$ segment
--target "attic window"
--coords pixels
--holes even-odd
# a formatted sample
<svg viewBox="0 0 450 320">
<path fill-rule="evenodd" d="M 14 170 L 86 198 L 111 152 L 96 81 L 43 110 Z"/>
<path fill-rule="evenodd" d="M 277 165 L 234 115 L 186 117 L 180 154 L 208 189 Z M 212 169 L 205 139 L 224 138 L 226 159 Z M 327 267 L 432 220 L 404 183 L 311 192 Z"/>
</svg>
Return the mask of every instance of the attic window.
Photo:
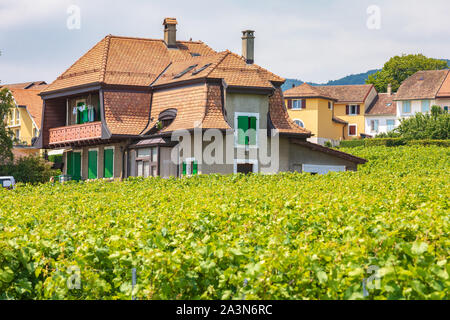
<svg viewBox="0 0 450 320">
<path fill-rule="evenodd" d="M 161 112 L 158 117 L 158 120 L 161 124 L 162 128 L 168 127 L 173 121 L 176 117 L 177 113 L 177 110 L 172 108 L 171 109 L 167 109 Z"/>
<path fill-rule="evenodd" d="M 202 67 L 198 69 L 193 71 L 192 74 L 193 75 L 195 75 L 201 72 L 207 68 L 212 64 L 210 63 L 208 64 L 207 64 Z"/>
<path fill-rule="evenodd" d="M 187 69 L 186 69 L 173 77 L 173 79 L 176 79 L 181 77 L 190 71 L 198 66 L 198 64 L 197 64 L 189 66 Z"/>
<path fill-rule="evenodd" d="M 190 53 L 192 57 L 197 57 L 202 56 L 198 53 L 190 52 L 192 53 Z"/>
</svg>

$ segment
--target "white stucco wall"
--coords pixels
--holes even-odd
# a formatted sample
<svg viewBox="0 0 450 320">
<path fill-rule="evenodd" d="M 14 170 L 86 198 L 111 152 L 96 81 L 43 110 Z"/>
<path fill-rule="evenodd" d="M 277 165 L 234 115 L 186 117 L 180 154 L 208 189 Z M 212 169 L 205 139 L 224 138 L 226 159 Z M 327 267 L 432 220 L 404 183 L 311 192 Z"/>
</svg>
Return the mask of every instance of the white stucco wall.
<svg viewBox="0 0 450 320">
<path fill-rule="evenodd" d="M 380 133 L 387 133 L 388 131 L 387 120 L 394 120 L 395 122 L 394 128 L 398 126 L 400 123 L 396 116 L 366 116 L 365 119 L 365 133 L 374 136 Z M 379 122 L 378 128 L 378 132 L 373 132 L 371 129 L 371 120 L 378 120 Z"/>
<path fill-rule="evenodd" d="M 416 113 L 422 112 L 422 100 L 410 100 L 411 104 L 411 113 L 403 113 L 403 101 L 397 101 L 397 117 L 400 118 L 404 118 L 412 116 Z M 436 100 L 429 100 L 430 102 L 430 107 L 436 104 Z"/>
</svg>

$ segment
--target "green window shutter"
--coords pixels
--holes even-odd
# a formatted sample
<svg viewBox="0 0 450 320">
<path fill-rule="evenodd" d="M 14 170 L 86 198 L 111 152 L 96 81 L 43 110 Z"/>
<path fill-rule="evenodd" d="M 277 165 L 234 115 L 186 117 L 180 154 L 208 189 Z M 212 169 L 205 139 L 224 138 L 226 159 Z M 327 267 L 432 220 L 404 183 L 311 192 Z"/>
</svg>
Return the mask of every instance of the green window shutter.
<svg viewBox="0 0 450 320">
<path fill-rule="evenodd" d="M 198 173 L 198 163 L 197 161 L 193 161 L 193 169 L 192 173 L 193 175 L 197 175 Z"/>
<path fill-rule="evenodd" d="M 89 151 L 88 156 L 88 179 L 97 179 L 98 159 L 98 152 L 95 150 L 91 150 L 93 151 Z"/>
<path fill-rule="evenodd" d="M 248 117 L 244 116 L 239 116 L 238 119 L 238 144 L 240 145 L 244 145 L 248 144 L 248 142 L 246 136 L 247 131 L 249 126 L 249 122 Z"/>
<path fill-rule="evenodd" d="M 104 149 L 104 175 L 103 173 L 104 178 L 112 178 L 113 176 L 114 155 L 114 150 L 112 149 Z"/>
<path fill-rule="evenodd" d="M 182 175 L 186 175 L 186 162 L 183 162 L 182 165 Z"/>
<path fill-rule="evenodd" d="M 76 180 L 77 181 L 81 180 L 81 153 L 79 152 L 73 152 L 72 155 L 73 155 L 72 160 L 72 169 L 73 167 L 72 174 L 72 180 Z"/>
<path fill-rule="evenodd" d="M 71 151 L 66 154 L 67 170 L 67 175 L 73 175 L 73 151 L 72 153 Z"/>
<path fill-rule="evenodd" d="M 256 145 L 256 139 L 257 129 L 256 127 L 257 121 L 256 117 L 250 117 L 249 120 L 249 128 L 252 129 L 249 133 L 249 145 Z"/>
</svg>

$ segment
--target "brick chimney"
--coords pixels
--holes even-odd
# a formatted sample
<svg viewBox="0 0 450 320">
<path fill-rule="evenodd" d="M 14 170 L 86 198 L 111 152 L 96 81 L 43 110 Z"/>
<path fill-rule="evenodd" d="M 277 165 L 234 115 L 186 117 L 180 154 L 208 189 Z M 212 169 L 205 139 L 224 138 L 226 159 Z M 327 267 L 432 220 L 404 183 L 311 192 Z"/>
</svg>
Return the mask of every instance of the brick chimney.
<svg viewBox="0 0 450 320">
<path fill-rule="evenodd" d="M 166 44 L 169 48 L 177 48 L 176 43 L 176 33 L 177 29 L 176 28 L 177 22 L 176 18 L 165 18 L 163 23 L 164 27 L 164 40 Z"/>
<path fill-rule="evenodd" d="M 241 32 L 243 33 L 242 40 L 242 55 L 248 64 L 253 64 L 254 62 L 254 38 L 255 40 L 254 33 L 255 31 L 250 30 L 246 30 Z"/>
<path fill-rule="evenodd" d="M 387 94 L 390 95 L 392 95 L 392 85 L 390 84 L 388 84 L 387 90 Z"/>
</svg>

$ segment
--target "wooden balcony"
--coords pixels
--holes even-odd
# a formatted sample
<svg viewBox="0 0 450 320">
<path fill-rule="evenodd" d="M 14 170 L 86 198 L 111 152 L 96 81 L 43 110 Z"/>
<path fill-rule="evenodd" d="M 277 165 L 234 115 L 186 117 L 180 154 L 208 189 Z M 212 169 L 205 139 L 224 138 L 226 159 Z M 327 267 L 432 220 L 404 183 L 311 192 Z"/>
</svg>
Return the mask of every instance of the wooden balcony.
<svg viewBox="0 0 450 320">
<path fill-rule="evenodd" d="M 63 127 L 53 128 L 49 130 L 50 136 L 49 140 L 49 144 L 54 146 L 57 145 L 66 145 L 74 143 L 82 142 L 95 141 L 101 139 L 102 125 L 101 121 L 97 121 L 99 122 L 94 122 L 77 125 L 67 126 Z"/>
</svg>

